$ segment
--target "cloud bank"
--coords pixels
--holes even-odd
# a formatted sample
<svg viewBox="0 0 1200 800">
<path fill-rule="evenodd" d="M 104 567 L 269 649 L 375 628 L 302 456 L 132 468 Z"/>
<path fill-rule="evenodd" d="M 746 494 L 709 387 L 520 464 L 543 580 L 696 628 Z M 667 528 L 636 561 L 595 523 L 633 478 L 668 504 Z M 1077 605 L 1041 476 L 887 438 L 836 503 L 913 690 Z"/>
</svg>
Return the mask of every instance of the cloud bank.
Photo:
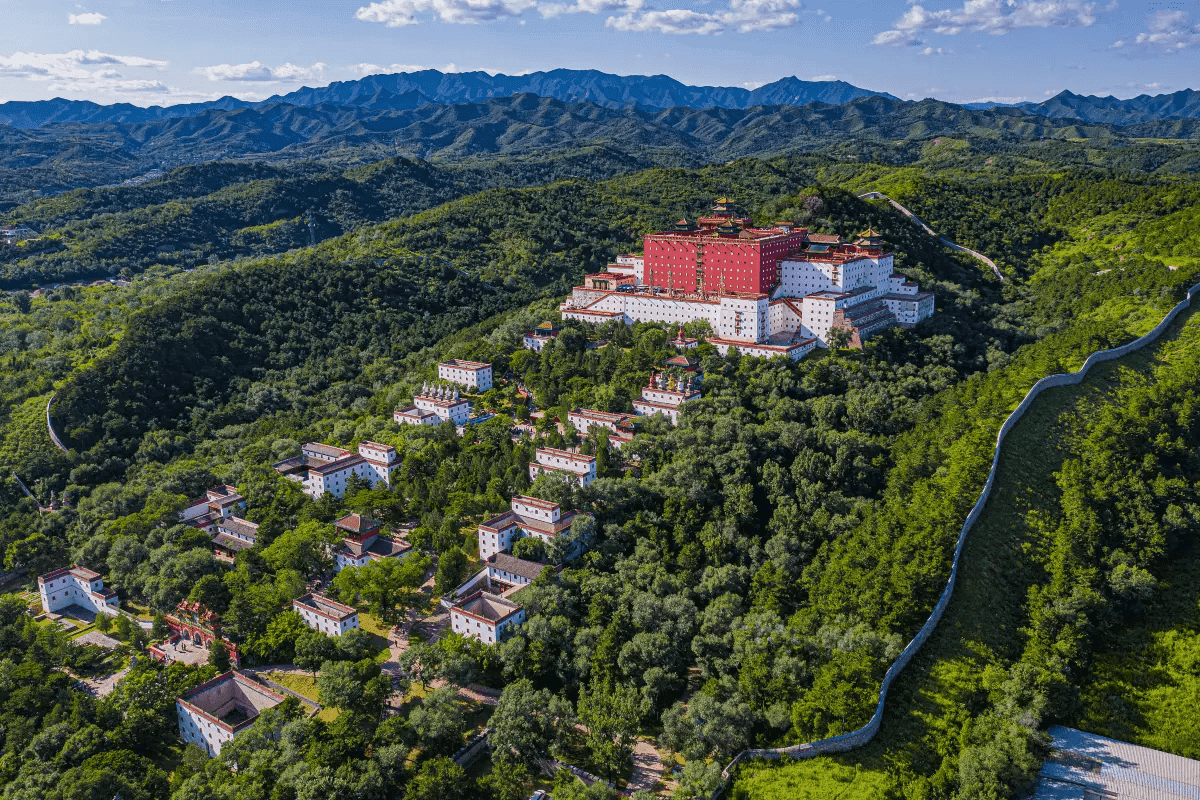
<svg viewBox="0 0 1200 800">
<path fill-rule="evenodd" d="M 874 36 L 873 43 L 877 45 L 925 45 L 923 36 L 930 33 L 953 35 L 969 32 L 1003 35 L 1022 28 L 1089 27 L 1097 21 L 1099 12 L 1098 3 L 1081 0 L 968 0 L 958 9 L 929 10 L 916 0 L 891 28 Z"/>
</svg>

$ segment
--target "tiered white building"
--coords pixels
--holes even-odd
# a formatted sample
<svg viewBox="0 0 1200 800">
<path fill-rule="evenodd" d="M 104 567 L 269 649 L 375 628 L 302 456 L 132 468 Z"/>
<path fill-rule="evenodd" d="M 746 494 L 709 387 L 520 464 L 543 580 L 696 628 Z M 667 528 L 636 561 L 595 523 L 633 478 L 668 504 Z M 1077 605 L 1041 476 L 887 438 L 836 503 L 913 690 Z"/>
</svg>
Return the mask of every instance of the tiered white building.
<svg viewBox="0 0 1200 800">
<path fill-rule="evenodd" d="M 438 368 L 438 376 L 439 380 L 457 384 L 481 392 L 491 389 L 493 385 L 493 374 L 491 365 L 485 363 L 460 360 L 452 360 L 439 363 Z"/>
<path fill-rule="evenodd" d="M 678 418 L 683 403 L 701 398 L 701 393 L 693 378 L 678 379 L 661 373 L 657 374 L 652 373 L 649 384 L 643 388 L 641 397 L 633 401 L 633 407 L 638 414 L 645 416 L 657 414 L 667 416 L 673 424 L 678 424 Z"/>
<path fill-rule="evenodd" d="M 310 628 L 330 636 L 339 636 L 350 630 L 360 628 L 356 609 L 315 593 L 310 593 L 293 600 L 293 608 Z"/>
<path fill-rule="evenodd" d="M 581 486 L 587 486 L 596 479 L 596 457 L 554 448 L 537 448 L 534 460 L 529 466 L 530 479 L 534 480 L 542 474 L 562 473 L 577 481 Z"/>
<path fill-rule="evenodd" d="M 282 475 L 301 484 L 305 493 L 316 500 L 327 492 L 339 498 L 344 495 L 349 478 L 354 474 L 371 486 L 382 483 L 388 486 L 394 473 L 400 466 L 401 462 L 394 447 L 367 441 L 359 444 L 357 453 L 337 447 L 318 443 L 308 443 L 303 446 L 301 455 L 277 463 L 272 467 Z"/>
<path fill-rule="evenodd" d="M 708 339 L 723 354 L 732 348 L 745 355 L 764 356 L 785 355 L 796 361 L 817 346 L 829 346 L 833 329 L 846 329 L 849 346 L 859 346 L 870 336 L 893 325 L 912 326 L 934 314 L 934 296 L 894 270 L 894 254 L 883 251 L 880 236 L 869 230 L 852 243 L 843 242 L 839 237 L 805 234 L 803 247 L 777 261 L 777 281 L 762 293 L 702 289 L 688 291 L 660 286 L 617 287 L 612 279 L 617 271 L 611 264 L 607 272 L 589 276 L 560 307 L 563 318 L 599 324 L 611 320 L 677 323 L 707 320 L 715 334 Z M 696 259 L 698 273 L 704 269 L 703 262 L 685 253 L 678 257 Z"/>
<path fill-rule="evenodd" d="M 38 577 L 39 595 L 43 611 L 48 614 L 76 605 L 95 614 L 114 616 L 119 613 L 119 599 L 113 590 L 104 588 L 103 580 L 100 574 L 79 566 L 58 569 Z"/>
<path fill-rule="evenodd" d="M 425 382 L 420 393 L 414 397 L 413 406 L 394 411 L 394 420 L 397 424 L 420 425 L 434 425 L 449 421 L 458 426 L 465 426 L 471 420 L 472 404 L 459 396 L 458 390 L 451 386 L 430 384 Z"/>
<path fill-rule="evenodd" d="M 486 521 L 479 526 L 477 535 L 480 560 L 485 562 L 495 553 L 508 553 L 516 541 L 526 536 L 535 536 L 547 543 L 570 528 L 579 512 L 573 511 L 563 512 L 559 504 L 527 496 L 514 496 L 511 501 L 511 509 L 498 516 Z"/>
</svg>

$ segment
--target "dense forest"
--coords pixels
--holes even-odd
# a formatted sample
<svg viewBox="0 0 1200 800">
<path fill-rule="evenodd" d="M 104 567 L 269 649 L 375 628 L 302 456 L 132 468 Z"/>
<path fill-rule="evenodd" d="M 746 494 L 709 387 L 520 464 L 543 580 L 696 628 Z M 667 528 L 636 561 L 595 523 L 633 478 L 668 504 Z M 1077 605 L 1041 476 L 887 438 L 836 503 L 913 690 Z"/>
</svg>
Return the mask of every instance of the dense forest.
<svg viewBox="0 0 1200 800">
<path fill-rule="evenodd" d="M 24 207 L 93 255 L 102 244 L 136 276 L 129 285 L 10 294 L 4 320 L 5 403 L 0 458 L 46 504 L 52 490 L 67 506 L 42 513 L 11 479 L 2 484 L 0 535 L 6 566 L 38 573 L 71 560 L 96 569 L 124 599 L 153 615 L 191 598 L 219 612 L 247 663 L 303 665 L 334 720 L 282 705 L 212 762 L 176 746 L 171 698 L 216 670 L 140 665 L 102 702 L 45 675 L 87 671 L 98 658 L 5 605 L 3 797 L 524 797 L 547 751 L 622 785 L 639 735 L 680 764 L 678 797 L 708 796 L 729 758 L 743 747 L 797 743 L 854 729 L 872 713 L 882 672 L 925 618 L 945 583 L 955 535 L 982 485 L 999 423 L 1038 377 L 1078 367 L 1088 353 L 1144 334 L 1198 280 L 1196 186 L 1186 179 L 1070 164 L 1078 146 L 999 172 L 966 143 L 928 141 L 923 169 L 804 156 L 622 173 L 599 159 L 598 173 L 515 189 L 488 183 L 480 163 L 457 170 L 402 159 L 336 172 L 323 167 L 193 168 L 135 188 L 79 191 Z M 1071 402 L 1024 426 L 1001 497 L 1020 512 L 995 515 L 967 555 L 977 576 L 899 688 L 880 737 L 864 752 L 782 767 L 746 766 L 730 788 L 734 797 L 786 796 L 787 780 L 831 781 L 858 762 L 865 777 L 847 797 L 992 798 L 1023 792 L 1042 760 L 1040 729 L 1055 721 L 1096 726 L 1182 753 L 1190 750 L 1152 710 L 1183 714 L 1195 637 L 1195 601 L 1157 628 L 1147 620 L 1177 585 L 1193 587 L 1197 481 L 1194 326 L 1182 318 L 1169 342 L 1131 367 L 1110 366 Z M 622 411 L 672 352 L 667 325 L 582 327 L 573 323 L 539 354 L 521 348 L 521 334 L 548 318 L 570 286 L 651 231 L 698 212 L 726 192 L 762 219 L 790 219 L 822 234 L 880 230 L 902 271 L 936 293 L 938 314 L 914 329 L 888 331 L 859 351 L 820 351 L 799 362 L 724 357 L 702 344 L 703 399 L 689 405 L 678 428 L 650 418 L 624 449 L 548 422 L 579 406 Z M 407 675 L 402 713 L 389 715 L 376 651 L 357 635 L 332 648 L 288 610 L 310 574 L 325 569 L 333 519 L 352 510 L 412 526 L 407 570 L 344 570 L 331 590 L 391 624 L 430 600 L 417 589 L 428 570 L 437 595 L 454 587 L 476 565 L 475 526 L 523 492 L 593 513 L 589 553 L 522 591 L 529 620 L 492 649 L 457 636 L 413 641 L 401 659 Z M 327 198 L 319 242 L 293 241 L 270 257 L 230 261 L 231 249 L 182 270 L 112 235 L 176 209 L 234 237 L 301 188 Z M 311 501 L 268 467 L 313 440 L 348 446 L 367 439 L 395 445 L 404 462 L 393 486 Z M 390 418 L 448 356 L 488 361 L 508 382 L 476 399 L 498 415 L 459 438 L 450 426 L 399 429 Z M 213 560 L 208 538 L 175 521 L 186 500 L 220 481 L 238 485 L 263 535 L 228 568 Z M 526 467 L 537 445 L 578 446 L 597 456 L 600 478 L 584 490 L 543 477 L 531 484 Z M 453 690 L 474 683 L 503 690 L 489 721 L 493 754 L 486 767 L 466 772 L 448 759 L 481 723 Z M 871 188 L 895 196 L 948 236 L 995 257 L 1007 279 L 942 246 L 885 203 L 856 197 Z M 1157 693 L 1126 686 L 1137 662 L 1168 658 Z M 554 797 L 608 796 L 562 775 L 554 779 Z M 53 393 L 52 417 L 70 452 L 50 446 L 42 413 Z M 1139 624 L 1146 633 L 1123 651 L 1105 632 Z M 511 424 L 530 415 L 519 384 L 545 416 L 514 438 Z M 118 636 L 136 650 L 141 636 L 127 629 Z"/>
</svg>

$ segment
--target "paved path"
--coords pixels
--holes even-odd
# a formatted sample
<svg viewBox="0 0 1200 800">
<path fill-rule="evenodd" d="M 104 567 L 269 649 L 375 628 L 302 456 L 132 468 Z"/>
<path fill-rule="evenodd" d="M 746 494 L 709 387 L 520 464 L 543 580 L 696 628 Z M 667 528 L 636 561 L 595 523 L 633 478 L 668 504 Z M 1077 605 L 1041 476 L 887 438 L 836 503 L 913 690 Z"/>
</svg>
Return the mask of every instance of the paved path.
<svg viewBox="0 0 1200 800">
<path fill-rule="evenodd" d="M 986 264 L 1001 281 L 1007 280 L 997 266 L 991 259 L 976 251 L 958 244 L 938 234 L 927 224 L 908 209 L 889 197 L 879 192 L 869 192 L 859 196 L 859 199 L 880 199 L 885 200 L 896 209 L 908 217 L 930 235 L 938 239 L 948 247 L 967 254 Z"/>
<path fill-rule="evenodd" d="M 665 770 L 664 764 L 658 751 L 649 740 L 639 738 L 635 744 L 632 756 L 633 764 L 633 771 L 627 787 L 628 791 L 632 793 L 642 790 L 652 793 L 662 780 Z"/>
</svg>

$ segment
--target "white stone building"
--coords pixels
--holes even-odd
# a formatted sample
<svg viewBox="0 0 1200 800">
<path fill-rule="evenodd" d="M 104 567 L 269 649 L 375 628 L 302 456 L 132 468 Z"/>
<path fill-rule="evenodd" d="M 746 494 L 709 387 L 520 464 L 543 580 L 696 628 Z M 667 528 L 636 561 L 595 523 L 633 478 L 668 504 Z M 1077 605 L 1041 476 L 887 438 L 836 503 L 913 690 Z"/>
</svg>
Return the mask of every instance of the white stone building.
<svg viewBox="0 0 1200 800">
<path fill-rule="evenodd" d="M 302 618 L 309 627 L 329 636 L 339 636 L 350 630 L 359 628 L 357 611 L 353 608 L 318 594 L 310 593 L 293 600 L 293 608 Z"/>
<path fill-rule="evenodd" d="M 457 389 L 424 383 L 420 394 L 414 396 L 414 405 L 394 412 L 394 420 L 397 424 L 420 425 L 434 425 L 449 421 L 458 426 L 465 426 L 471 421 L 472 404 L 459 396 Z"/>
<path fill-rule="evenodd" d="M 357 453 L 337 447 L 318 443 L 309 443 L 302 446 L 302 455 L 276 463 L 273 467 L 277 472 L 302 485 L 304 493 L 315 499 L 319 498 L 327 492 L 339 498 L 344 495 L 350 476 L 357 476 L 371 486 L 381 482 L 389 486 L 393 475 L 401 463 L 394 447 L 372 442 L 361 442 Z"/>
<path fill-rule="evenodd" d="M 526 614 L 523 608 L 511 600 L 480 590 L 454 604 L 450 609 L 451 627 L 453 632 L 474 638 L 486 644 L 494 644 L 502 639 L 514 629 L 525 621 Z"/>
<path fill-rule="evenodd" d="M 350 514 L 334 522 L 335 526 L 343 536 L 341 545 L 334 550 L 334 571 L 339 571 L 347 567 L 361 567 L 373 560 L 392 558 L 405 559 L 410 553 L 413 547 L 408 543 L 382 534 L 382 523 L 358 514 Z"/>
<path fill-rule="evenodd" d="M 285 696 L 259 684 L 252 678 L 238 671 L 231 671 L 205 683 L 177 698 L 176 705 L 179 735 L 186 742 L 197 743 L 211 758 L 219 755 L 224 744 L 252 727 L 258 715 L 263 711 L 278 705 L 285 700 Z"/>
<path fill-rule="evenodd" d="M 463 386 L 483 393 L 493 387 L 493 374 L 491 365 L 485 363 L 460 360 L 451 360 L 439 363 L 438 368 L 438 376 L 439 380 Z"/>
<path fill-rule="evenodd" d="M 96 614 L 102 613 L 113 617 L 119 613 L 119 599 L 113 590 L 105 588 L 100 574 L 80 566 L 72 566 L 58 569 L 38 577 L 39 595 L 43 611 L 47 613 L 53 613 L 74 605 Z"/>
<path fill-rule="evenodd" d="M 690 376 L 685 379 L 678 379 L 661 374 L 652 374 L 649 383 L 643 388 L 641 397 L 633 401 L 633 407 L 640 416 L 663 415 L 668 417 L 672 423 L 677 425 L 681 407 L 683 403 L 701 398 L 701 392 Z"/>
<path fill-rule="evenodd" d="M 587 486 L 596 479 L 596 457 L 554 448 L 537 448 L 535 455 L 535 461 L 530 463 L 529 468 L 530 479 L 535 480 L 539 474 L 562 473 L 571 476 L 582 486 Z"/>
<path fill-rule="evenodd" d="M 179 520 L 209 533 L 215 533 L 217 522 L 233 514 L 245 511 L 246 501 L 237 488 L 229 485 L 223 485 L 207 490 L 205 496 L 192 501 L 186 508 L 179 513 Z"/>
<path fill-rule="evenodd" d="M 511 509 L 481 524 L 477 533 L 478 547 L 481 560 L 486 562 L 493 554 L 510 552 L 513 544 L 524 536 L 536 536 L 548 544 L 556 537 L 569 530 L 579 512 L 573 511 L 563 512 L 559 504 L 527 496 L 514 496 L 511 501 Z"/>
</svg>

